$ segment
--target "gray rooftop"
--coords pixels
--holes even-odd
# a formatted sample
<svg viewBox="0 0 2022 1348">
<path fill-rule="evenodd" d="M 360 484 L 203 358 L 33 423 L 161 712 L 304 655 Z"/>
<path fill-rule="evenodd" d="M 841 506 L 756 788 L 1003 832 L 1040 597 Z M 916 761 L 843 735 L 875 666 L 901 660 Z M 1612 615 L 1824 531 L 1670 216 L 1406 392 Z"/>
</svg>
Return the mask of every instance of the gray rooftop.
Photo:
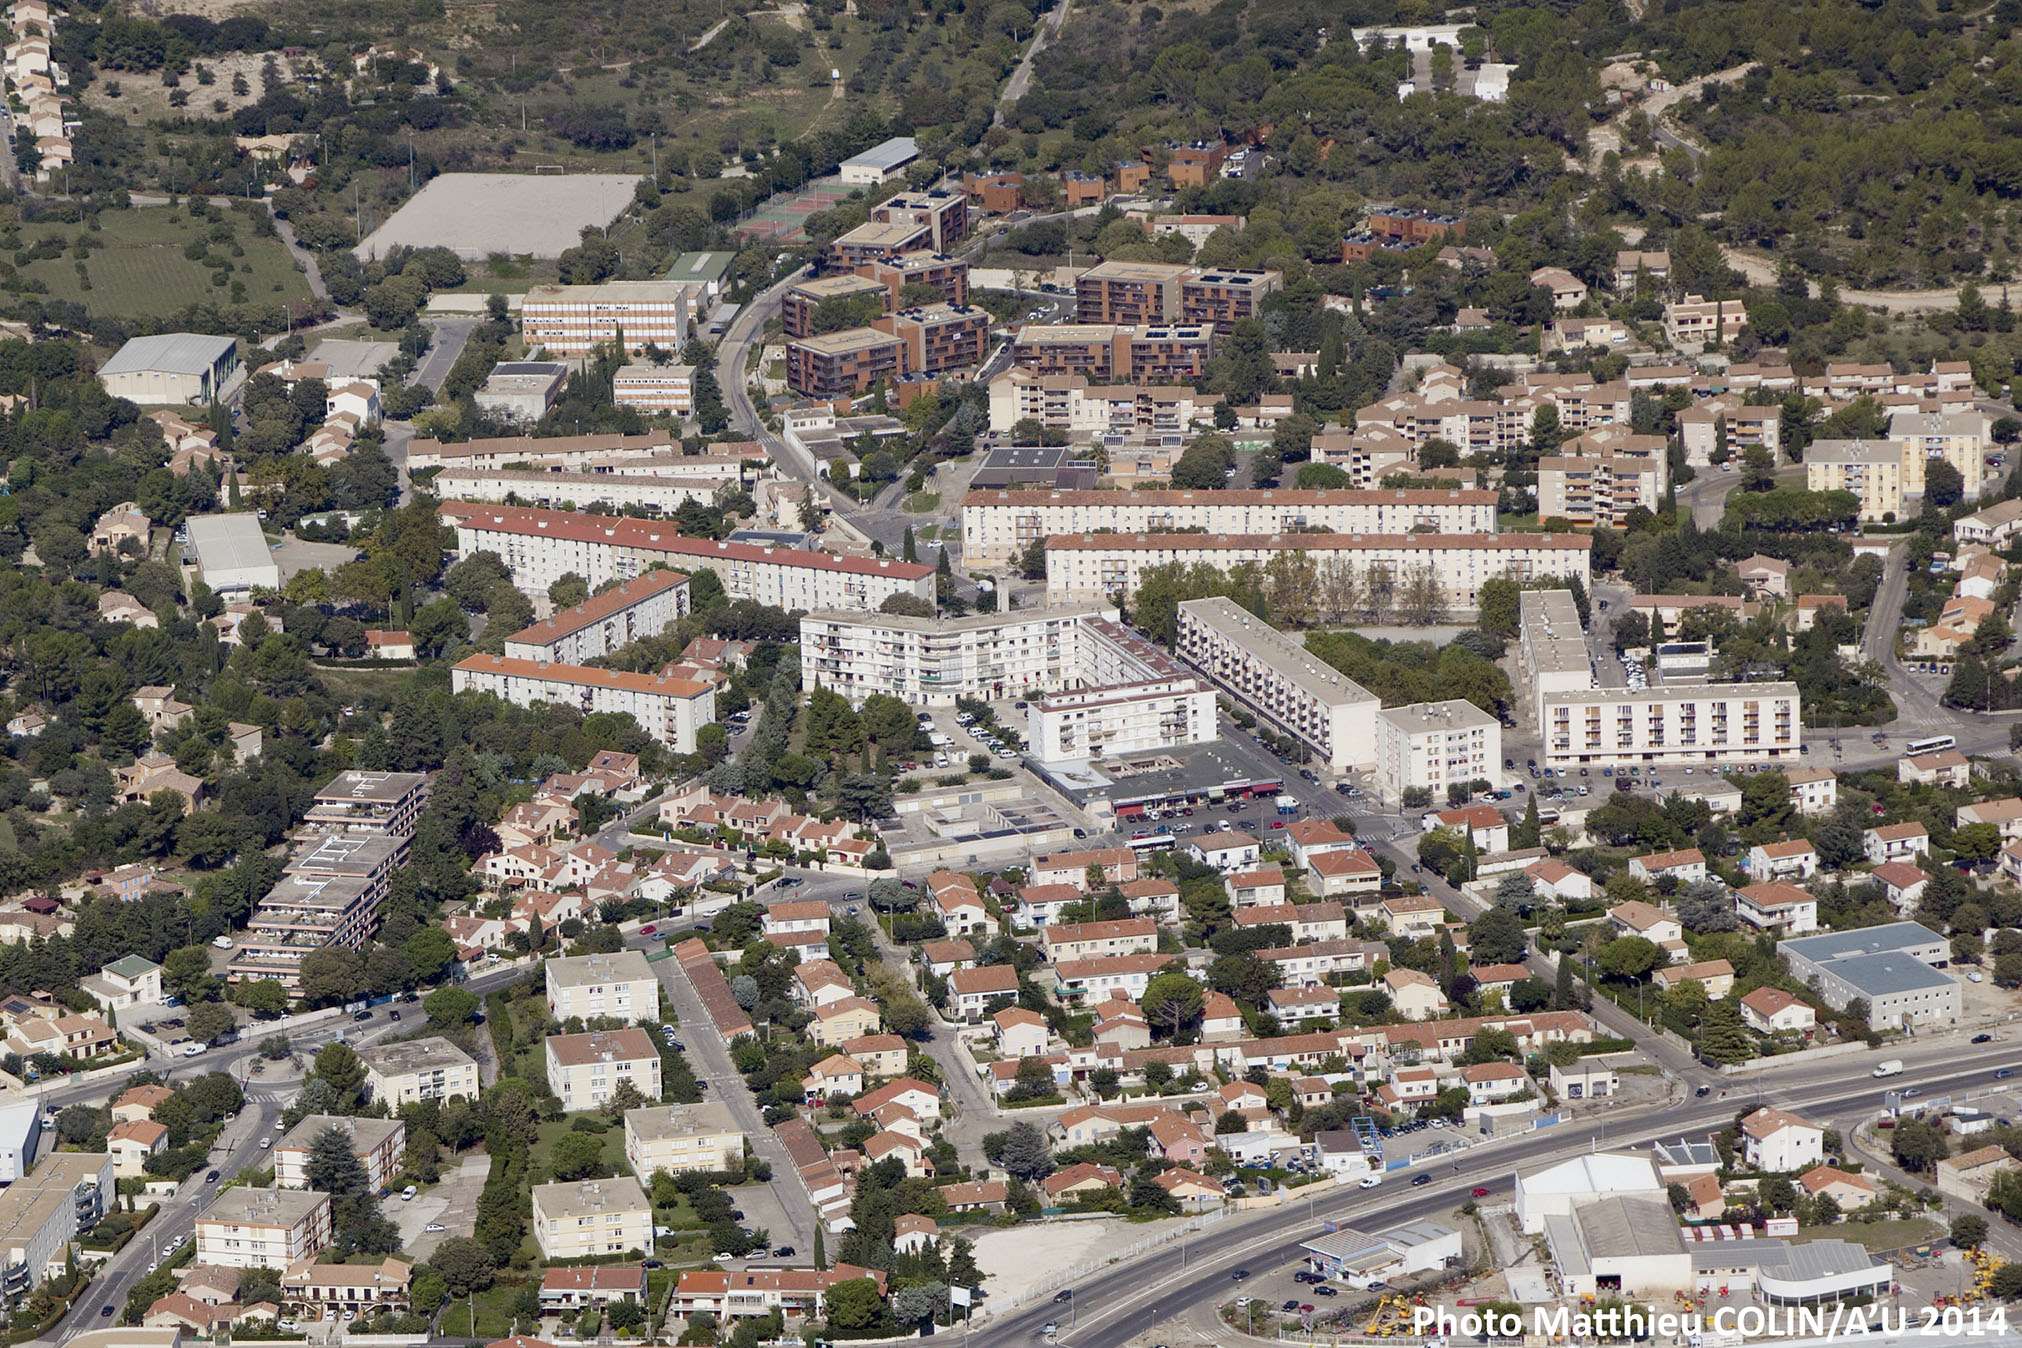
<svg viewBox="0 0 2022 1348">
<path fill-rule="evenodd" d="M 1575 599 L 1569 590 L 1524 591 L 1520 597 L 1520 625 L 1524 647 L 1539 673 L 1591 672 L 1591 662 Z"/>
<path fill-rule="evenodd" d="M 358 1055 L 363 1064 L 383 1077 L 401 1075 L 421 1071 L 476 1064 L 471 1057 L 449 1040 L 437 1035 L 414 1040 L 359 1048 Z"/>
<path fill-rule="evenodd" d="M 305 1116 L 275 1144 L 277 1150 L 309 1151 L 324 1132 L 334 1129 L 342 1133 L 350 1140 L 354 1154 L 367 1155 L 404 1127 L 401 1120 L 312 1114 Z"/>
<path fill-rule="evenodd" d="M 842 161 L 843 166 L 873 167 L 887 172 L 902 166 L 918 157 L 918 147 L 915 139 L 911 137 L 893 137 L 869 149 Z"/>
<path fill-rule="evenodd" d="M 546 979 L 549 987 L 576 987 L 624 982 L 653 981 L 654 975 L 643 954 L 635 949 L 605 954 L 551 958 L 546 965 Z"/>
<path fill-rule="evenodd" d="M 1856 987 L 1870 998 L 1943 987 L 1955 982 L 1951 977 L 1909 954 L 1897 950 L 1870 955 L 1860 954 L 1847 956 L 1831 961 L 1828 967 L 1835 976 Z"/>
<path fill-rule="evenodd" d="M 1378 716 L 1405 733 L 1415 734 L 1489 727 L 1499 724 L 1495 718 L 1469 701 L 1455 699 L 1438 702 L 1412 704 L 1379 710 Z"/>
<path fill-rule="evenodd" d="M 330 1201 L 328 1195 L 319 1191 L 239 1186 L 221 1190 L 198 1221 L 246 1226 L 274 1226 L 290 1228 Z"/>
<path fill-rule="evenodd" d="M 1742 1239 L 1698 1243 L 1689 1247 L 1695 1274 L 1749 1267 L 1786 1279 L 1826 1279 L 1869 1270 L 1886 1277 L 1887 1265 L 1878 1265 L 1862 1246 L 1834 1238 L 1796 1244 L 1782 1239 Z"/>
<path fill-rule="evenodd" d="M 1656 1159 L 1660 1166 L 1719 1166 L 1719 1155 L 1717 1149 L 1710 1140 L 1689 1140 L 1682 1138 L 1672 1141 L 1659 1141 L 1654 1144 Z"/>
<path fill-rule="evenodd" d="M 192 516 L 186 521 L 189 540 L 205 572 L 227 572 L 273 565 L 272 556 L 256 515 L 249 513 Z"/>
<path fill-rule="evenodd" d="M 235 337 L 189 333 L 172 333 L 131 338 L 98 369 L 101 376 L 158 371 L 195 375 L 207 373 L 235 346 Z"/>
<path fill-rule="evenodd" d="M 626 1129 L 643 1141 L 649 1141 L 742 1132 L 728 1106 L 716 1100 L 706 1100 L 699 1103 L 641 1107 L 625 1111 Z"/>
<path fill-rule="evenodd" d="M 1779 950 L 1800 955 L 1814 962 L 1836 961 L 1850 956 L 1897 952 L 1930 945 L 1946 946 L 1945 938 L 1917 922 L 1896 922 L 1873 927 L 1791 938 L 1780 943 Z"/>
<path fill-rule="evenodd" d="M 533 1187 L 532 1196 L 536 1208 L 551 1220 L 592 1217 L 608 1213 L 642 1213 L 651 1211 L 646 1196 L 638 1181 L 629 1176 L 594 1180 L 543 1184 Z"/>
<path fill-rule="evenodd" d="M 1645 1257 L 1680 1253 L 1685 1246 L 1675 1217 L 1666 1201 L 1646 1198 L 1610 1197 L 1576 1207 L 1573 1216 L 1588 1252 L 1604 1257 Z"/>
<path fill-rule="evenodd" d="M 1224 596 L 1185 601 L 1178 607 L 1183 620 L 1191 618 L 1228 639 L 1238 642 L 1267 663 L 1273 671 L 1315 699 L 1332 705 L 1378 701 L 1371 693 L 1277 629 Z"/>
<path fill-rule="evenodd" d="M 1542 699 L 1547 706 L 1574 704 L 1645 704 L 1687 701 L 1797 699 L 1800 691 L 1794 682 L 1781 681 L 1704 684 L 1637 689 L 1621 688 L 1595 689 L 1546 693 Z"/>
</svg>

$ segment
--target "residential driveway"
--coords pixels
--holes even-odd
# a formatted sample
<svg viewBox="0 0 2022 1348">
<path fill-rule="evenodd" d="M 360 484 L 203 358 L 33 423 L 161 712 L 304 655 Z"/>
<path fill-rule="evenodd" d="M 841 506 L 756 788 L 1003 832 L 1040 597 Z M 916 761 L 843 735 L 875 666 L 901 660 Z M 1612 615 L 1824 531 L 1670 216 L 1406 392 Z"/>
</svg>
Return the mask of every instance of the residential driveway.
<svg viewBox="0 0 2022 1348">
<path fill-rule="evenodd" d="M 454 1169 L 446 1169 L 439 1184 L 406 1203 L 394 1195 L 382 1203 L 382 1210 L 399 1226 L 402 1247 L 421 1259 L 429 1257 L 441 1242 L 452 1235 L 472 1236 L 478 1200 L 490 1170 L 491 1158 L 486 1153 L 465 1157 Z M 447 1230 L 429 1234 L 424 1227 L 439 1223 Z"/>
</svg>

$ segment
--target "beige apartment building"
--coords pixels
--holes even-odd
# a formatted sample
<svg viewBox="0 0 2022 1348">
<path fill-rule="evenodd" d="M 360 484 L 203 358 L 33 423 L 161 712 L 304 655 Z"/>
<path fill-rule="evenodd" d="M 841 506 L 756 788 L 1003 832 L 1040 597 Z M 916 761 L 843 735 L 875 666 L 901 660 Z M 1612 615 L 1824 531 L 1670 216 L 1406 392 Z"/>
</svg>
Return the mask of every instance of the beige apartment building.
<svg viewBox="0 0 2022 1348">
<path fill-rule="evenodd" d="M 6 1298 L 24 1297 L 51 1276 L 61 1277 L 68 1263 L 72 1241 L 113 1209 L 117 1195 L 114 1157 L 109 1153 L 51 1152 L 31 1171 L 0 1190 L 0 1271 L 4 1271 Z"/>
<path fill-rule="evenodd" d="M 612 388 L 614 405 L 648 413 L 661 412 L 684 416 L 693 411 L 694 367 L 689 365 L 638 363 L 625 366 L 614 372 Z"/>
<path fill-rule="evenodd" d="M 1012 563 L 1035 539 L 1105 530 L 1127 533 L 1167 533 L 1194 529 L 1209 534 L 1268 534 L 1307 530 L 1330 534 L 1403 534 L 1421 530 L 1442 534 L 1495 534 L 1497 492 L 1471 489 L 1273 489 L 1090 491 L 1054 490 L 984 490 L 968 492 L 962 503 L 963 553 L 967 565 Z"/>
<path fill-rule="evenodd" d="M 606 1018 L 629 1022 L 659 1018 L 659 985 L 643 954 L 635 949 L 604 954 L 551 958 L 545 962 L 546 990 L 549 1009 L 555 1020 Z"/>
<path fill-rule="evenodd" d="M 989 383 L 991 431 L 1008 434 L 1020 421 L 1035 421 L 1047 429 L 1065 431 L 1070 437 L 1180 435 L 1210 422 L 1220 395 L 1199 393 L 1187 384 L 1163 385 L 1100 382 L 1083 373 L 1042 374 L 1016 364 Z"/>
<path fill-rule="evenodd" d="M 312 1114 L 305 1116 L 275 1143 L 272 1152 L 275 1185 L 280 1188 L 302 1190 L 310 1187 L 308 1171 L 313 1147 L 326 1132 L 334 1130 L 345 1136 L 372 1189 L 383 1189 L 400 1169 L 406 1141 L 405 1125 L 399 1120 Z"/>
<path fill-rule="evenodd" d="M 1801 708 L 1797 685 L 1786 682 L 1700 685 L 1642 689 L 1596 689 L 1542 696 L 1544 764 L 1557 768 L 1574 767 L 1793 761 L 1801 754 Z"/>
<path fill-rule="evenodd" d="M 1316 566 L 1316 607 L 1324 615 L 1337 603 L 1352 611 L 1392 612 L 1413 587 L 1429 582 L 1437 610 L 1461 617 L 1477 612 L 1480 586 L 1490 579 L 1535 580 L 1555 578 L 1589 584 L 1591 539 L 1579 534 L 1249 534 L 1115 534 L 1057 535 L 1046 540 L 1048 604 L 1119 600 L 1134 592 L 1144 571 L 1157 566 L 1206 564 L 1224 572 L 1246 561 L 1267 565 L 1276 556 L 1302 553 Z"/>
<path fill-rule="evenodd" d="M 1655 513 L 1663 499 L 1665 472 L 1661 437 L 1633 437 L 1660 441 L 1656 453 L 1611 447 L 1592 454 L 1542 456 L 1538 463 L 1537 493 L 1539 518 L 1586 527 L 1622 528 L 1631 511 L 1641 508 Z"/>
<path fill-rule="evenodd" d="M 1085 644 L 1094 639 L 1091 622 L 1118 617 L 1115 608 L 1094 602 L 1066 606 L 1002 611 L 939 619 L 899 615 L 818 611 L 801 617 L 801 665 L 805 690 L 826 687 L 859 703 L 872 694 L 889 694 L 913 706 L 952 705 L 959 696 L 995 700 L 1073 686 L 1082 681 Z"/>
<path fill-rule="evenodd" d="M 1937 412 L 1903 409 L 1892 413 L 1889 424 L 1890 439 L 1903 446 L 1903 488 L 1905 495 L 1923 495 L 1929 461 L 1942 460 L 1952 465 L 1962 476 L 1965 500 L 1976 500 L 1984 490 L 1986 474 L 1985 458 L 1991 442 L 1990 421 L 1984 413 L 1972 409 Z"/>
<path fill-rule="evenodd" d="M 405 1104 L 429 1100 L 444 1100 L 459 1096 L 474 1101 L 481 1095 L 477 1062 L 444 1037 L 432 1036 L 420 1039 L 361 1048 L 358 1055 L 366 1071 L 366 1087 L 372 1098 L 383 1101 L 390 1110 L 398 1111 Z"/>
<path fill-rule="evenodd" d="M 1179 607 L 1177 655 L 1209 678 L 1236 705 L 1311 748 L 1329 773 L 1341 774 L 1371 765 L 1378 699 L 1288 636 L 1228 599 L 1218 597 L 1184 602 Z"/>
<path fill-rule="evenodd" d="M 652 1036 L 634 1025 L 623 1029 L 548 1036 L 545 1042 L 546 1071 L 548 1083 L 567 1113 L 599 1108 L 613 1098 L 622 1083 L 630 1083 L 646 1100 L 659 1100 L 662 1086 L 662 1062 Z"/>
<path fill-rule="evenodd" d="M 648 346 L 677 351 L 688 337 L 690 318 L 690 289 L 682 283 L 659 281 L 618 281 L 589 285 L 543 285 L 532 287 L 525 296 L 519 313 L 527 347 L 541 347 L 550 357 L 582 357 L 622 336 L 625 355 L 643 354 Z"/>
<path fill-rule="evenodd" d="M 688 577 L 675 570 L 656 570 L 617 585 L 506 638 L 503 654 L 509 658 L 561 663 L 582 663 L 606 655 L 645 637 L 659 635 L 689 612 Z"/>
<path fill-rule="evenodd" d="M 544 1258 L 552 1261 L 637 1252 L 644 1255 L 653 1249 L 652 1209 L 638 1181 L 627 1175 L 614 1178 L 544 1184 L 533 1187 L 531 1203 L 535 1239 Z"/>
<path fill-rule="evenodd" d="M 196 1221 L 197 1263 L 232 1268 L 267 1268 L 283 1271 L 329 1246 L 332 1240 L 332 1215 L 329 1195 L 317 1191 L 279 1188 L 259 1189 L 241 1186 L 223 1189 Z"/>
<path fill-rule="evenodd" d="M 1373 717 L 1376 764 L 1373 780 L 1378 796 L 1387 802 L 1398 802 L 1409 789 L 1424 789 L 1435 801 L 1444 799 L 1448 785 L 1485 781 L 1495 785 L 1503 780 L 1500 721 L 1468 701 L 1450 700 L 1382 709 Z"/>
<path fill-rule="evenodd" d="M 700 728 L 715 722 L 715 685 L 674 675 L 642 673 L 477 653 L 466 657 L 452 667 L 452 691 L 488 693 L 521 708 L 552 702 L 576 708 L 586 714 L 613 713 L 631 716 L 646 733 L 678 754 L 694 753 Z"/>
<path fill-rule="evenodd" d="M 1722 344 L 1736 340 L 1747 325 L 1748 317 L 1745 305 L 1739 300 L 1708 300 L 1698 295 L 1688 295 L 1683 299 L 1666 305 L 1664 319 L 1665 336 L 1674 348 L 1696 350 L 1717 342 Z"/>
<path fill-rule="evenodd" d="M 1203 681 L 1183 674 L 1146 681 L 1053 692 L 1033 700 L 1028 707 L 1026 735 L 1030 751 L 1044 763 L 1060 763 L 1189 746 L 1219 738 L 1214 691 Z"/>
<path fill-rule="evenodd" d="M 1811 491 L 1847 491 L 1860 502 L 1860 519 L 1871 522 L 1891 521 L 1902 517 L 1905 489 L 1903 469 L 1905 457 L 1902 445 L 1894 441 L 1820 440 L 1806 448 L 1804 459 L 1807 489 Z"/>
<path fill-rule="evenodd" d="M 744 1137 L 728 1107 L 717 1101 L 707 1100 L 697 1103 L 628 1109 L 625 1116 L 625 1153 L 629 1167 L 642 1185 L 648 1185 L 657 1170 L 677 1174 L 689 1171 L 718 1172 L 738 1168 L 744 1155 Z"/>
<path fill-rule="evenodd" d="M 428 795 L 428 774 L 347 770 L 317 790 L 303 823 L 320 831 L 411 836 Z"/>
</svg>

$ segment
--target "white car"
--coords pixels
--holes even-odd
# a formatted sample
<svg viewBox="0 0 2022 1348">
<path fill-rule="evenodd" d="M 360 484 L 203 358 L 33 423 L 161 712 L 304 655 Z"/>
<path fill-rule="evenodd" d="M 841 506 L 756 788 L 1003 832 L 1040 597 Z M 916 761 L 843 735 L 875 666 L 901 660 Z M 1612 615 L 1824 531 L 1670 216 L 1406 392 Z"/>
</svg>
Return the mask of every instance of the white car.
<svg viewBox="0 0 2022 1348">
<path fill-rule="evenodd" d="M 259 1145 L 262 1150 L 266 1150 L 271 1148 L 272 1142 L 271 1136 L 264 1136 L 259 1140 Z"/>
<path fill-rule="evenodd" d="M 726 1252 L 718 1252 L 711 1256 L 713 1262 L 720 1263 L 724 1263 L 733 1260 L 736 1256 Z"/>
<path fill-rule="evenodd" d="M 446 1232 L 446 1226 L 441 1223 L 430 1222 L 424 1228 L 425 1233 L 430 1234 L 438 1234 Z"/>
<path fill-rule="evenodd" d="M 182 1050 L 182 1055 L 186 1057 L 194 1057 L 204 1054 L 208 1049 L 208 1045 L 200 1042 L 193 1042 L 185 1045 Z"/>
<path fill-rule="evenodd" d="M 1362 1189 L 1371 1189 L 1381 1186 L 1381 1177 L 1372 1174 L 1363 1177 L 1358 1183 L 1358 1187 Z"/>
</svg>

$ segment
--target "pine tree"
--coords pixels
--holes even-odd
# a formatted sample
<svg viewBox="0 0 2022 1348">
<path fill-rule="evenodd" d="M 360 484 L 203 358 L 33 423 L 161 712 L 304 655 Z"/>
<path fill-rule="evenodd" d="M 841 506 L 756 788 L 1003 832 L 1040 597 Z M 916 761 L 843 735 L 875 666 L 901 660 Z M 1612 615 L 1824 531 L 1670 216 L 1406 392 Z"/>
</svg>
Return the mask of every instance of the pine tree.
<svg viewBox="0 0 2022 1348">
<path fill-rule="evenodd" d="M 917 546 L 915 532 L 912 526 L 908 525 L 905 529 L 902 541 L 901 555 L 904 562 L 913 563 L 918 561 Z"/>
<path fill-rule="evenodd" d="M 1570 957 L 1562 951 L 1557 958 L 1556 980 L 1552 1003 L 1553 1009 L 1562 1011 L 1572 1009 L 1574 994 L 1572 970 Z"/>
<path fill-rule="evenodd" d="M 821 1270 L 828 1268 L 825 1246 L 825 1230 L 821 1222 L 817 1221 L 815 1228 L 813 1248 L 813 1259 L 816 1269 Z"/>
</svg>

